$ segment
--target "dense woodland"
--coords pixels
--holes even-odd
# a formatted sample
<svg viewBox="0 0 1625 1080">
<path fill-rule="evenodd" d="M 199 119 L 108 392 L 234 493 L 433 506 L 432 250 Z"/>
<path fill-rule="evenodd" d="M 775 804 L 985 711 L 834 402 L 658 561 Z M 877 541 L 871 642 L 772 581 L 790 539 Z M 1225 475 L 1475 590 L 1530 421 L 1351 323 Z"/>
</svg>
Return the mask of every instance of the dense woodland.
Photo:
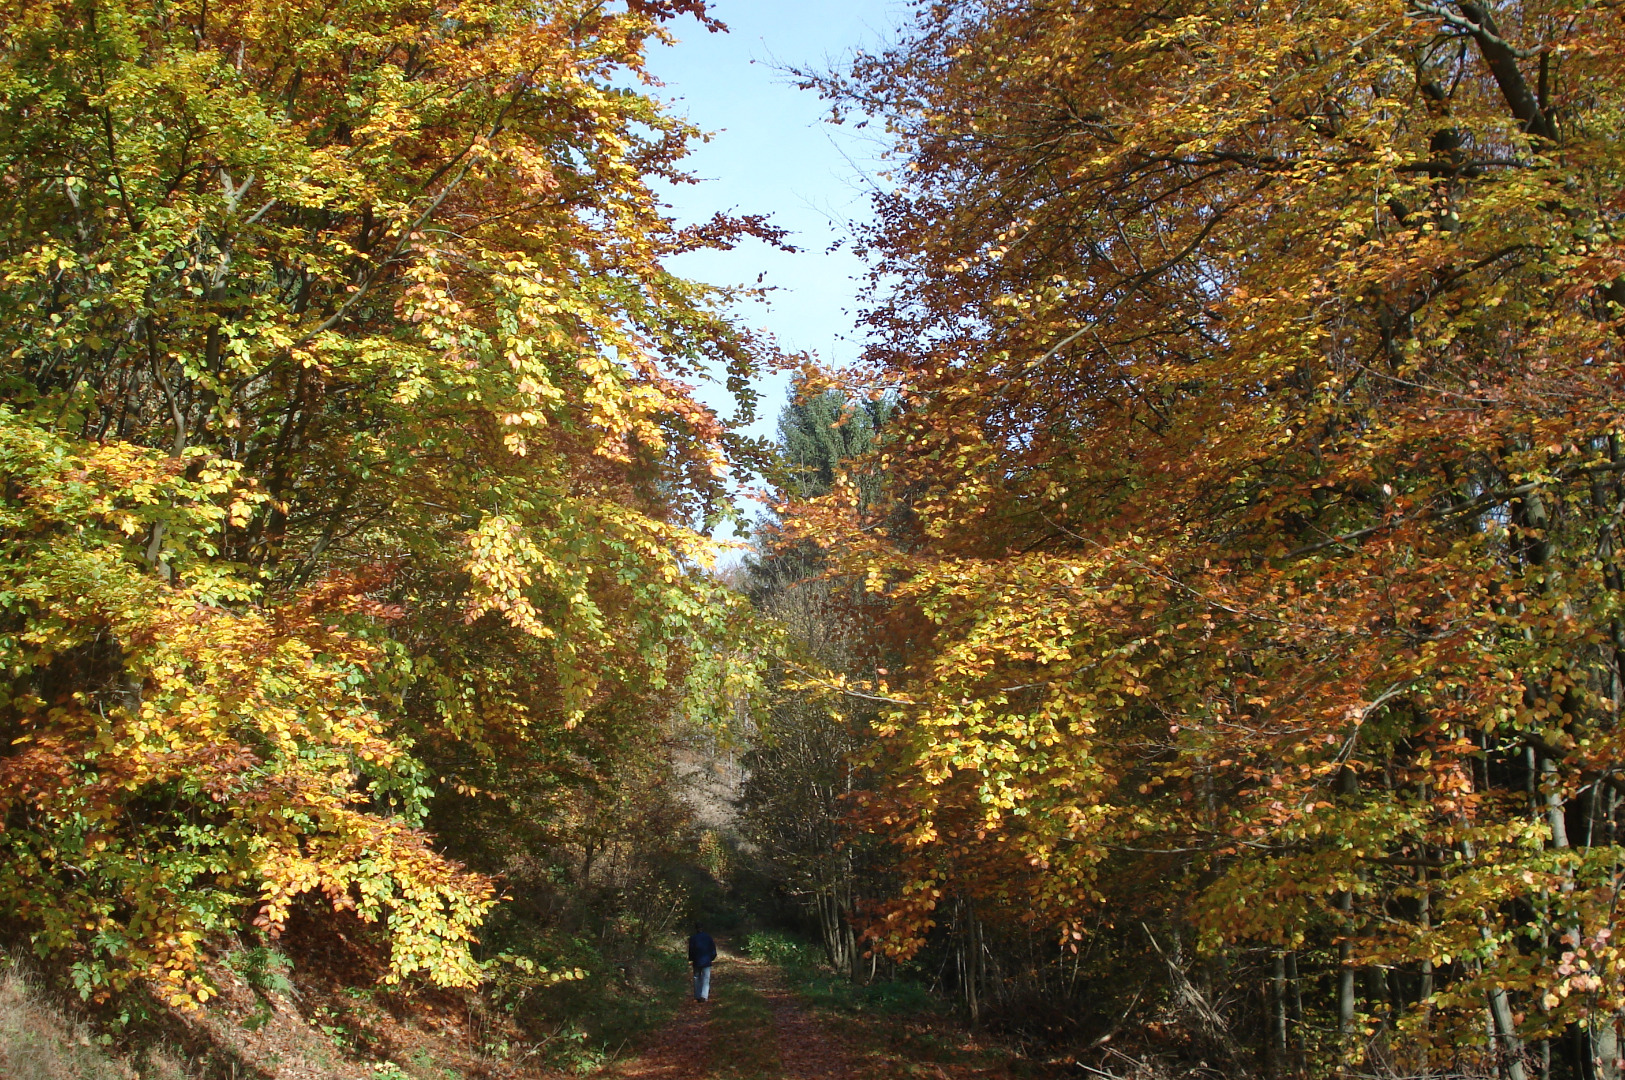
<svg viewBox="0 0 1625 1080">
<path fill-rule="evenodd" d="M 748 469 L 757 456 L 684 385 L 705 372 L 736 384 L 748 414 L 750 372 L 770 353 L 720 314 L 729 296 L 666 273 L 665 255 L 770 231 L 753 219 L 676 229 L 650 194 L 697 134 L 636 90 L 644 50 L 683 5 L 312 3 L 11 4 L 0 16 L 1 219 L 0 642 L 7 668 L 0 693 L 0 909 L 93 1002 L 143 986 L 179 1008 L 212 996 L 205 960 L 228 937 L 275 940 L 292 919 L 326 910 L 388 931 L 388 978 L 459 987 L 572 973 L 569 942 L 648 938 L 677 919 L 664 866 L 693 825 L 666 777 L 669 745 L 694 726 L 725 723 L 755 680 L 761 650 L 743 630 L 747 604 L 704 573 L 731 463 Z M 528 913 L 551 930 L 513 969 L 500 931 Z"/>
<path fill-rule="evenodd" d="M 660 105 L 644 55 L 682 33 L 721 32 L 700 0 L 148 0 L 10 0 L 0 24 L 0 945 L 29 952 L 95 1008 L 143 995 L 177 1011 L 207 1009 L 231 950 L 352 933 L 375 943 L 394 993 L 468 992 L 522 1024 L 555 1022 L 558 986 L 616 971 L 622 987 L 693 918 L 799 925 L 847 980 L 913 980 L 954 1003 L 959 1021 L 1049 1060 L 1236 1076 L 1620 1078 L 1625 946 L 1614 939 L 1625 866 L 1625 475 L 1625 9 L 1606 1 L 941 0 L 912 6 L 886 47 L 798 77 L 843 122 L 883 131 L 893 162 L 854 241 L 870 265 L 861 363 L 831 371 L 741 329 L 734 292 L 674 277 L 665 261 L 690 249 L 789 240 L 759 215 L 678 227 L 656 195 L 700 133 Z M 778 491 L 741 568 L 719 572 L 712 537 L 758 478 Z M 708 827 L 678 765 L 731 755 L 743 770 L 724 828 Z M 745 438 L 760 371 L 802 364 L 775 446 Z M 707 378 L 735 392 L 734 417 L 699 403 Z"/>
</svg>

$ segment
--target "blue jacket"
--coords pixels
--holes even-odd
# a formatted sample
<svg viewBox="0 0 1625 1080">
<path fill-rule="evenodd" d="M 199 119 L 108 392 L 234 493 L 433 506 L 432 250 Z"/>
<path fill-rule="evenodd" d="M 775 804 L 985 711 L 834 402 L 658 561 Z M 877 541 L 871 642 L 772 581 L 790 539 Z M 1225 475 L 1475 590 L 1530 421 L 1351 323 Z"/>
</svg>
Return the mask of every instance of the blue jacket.
<svg viewBox="0 0 1625 1080">
<path fill-rule="evenodd" d="M 715 944 L 709 934 L 702 931 L 696 933 L 688 939 L 688 960 L 696 969 L 711 966 L 716 958 L 717 952 Z"/>
</svg>

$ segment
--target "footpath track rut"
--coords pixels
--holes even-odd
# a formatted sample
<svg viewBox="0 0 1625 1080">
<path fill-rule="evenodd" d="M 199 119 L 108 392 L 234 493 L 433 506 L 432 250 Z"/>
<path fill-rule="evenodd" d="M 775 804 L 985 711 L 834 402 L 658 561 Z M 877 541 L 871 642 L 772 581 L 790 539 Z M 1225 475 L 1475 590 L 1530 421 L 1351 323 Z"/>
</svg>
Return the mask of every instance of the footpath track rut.
<svg viewBox="0 0 1625 1080">
<path fill-rule="evenodd" d="M 705 1067 L 710 1060 L 711 1040 L 704 1007 L 690 1000 L 643 1052 L 636 1057 L 615 1067 L 610 1075 L 620 1080 L 700 1080 L 712 1075 Z"/>
<path fill-rule="evenodd" d="M 821 1030 L 820 1025 L 782 988 L 761 990 L 772 1007 L 783 1080 L 847 1080 L 854 1075 L 843 1047 Z"/>
</svg>

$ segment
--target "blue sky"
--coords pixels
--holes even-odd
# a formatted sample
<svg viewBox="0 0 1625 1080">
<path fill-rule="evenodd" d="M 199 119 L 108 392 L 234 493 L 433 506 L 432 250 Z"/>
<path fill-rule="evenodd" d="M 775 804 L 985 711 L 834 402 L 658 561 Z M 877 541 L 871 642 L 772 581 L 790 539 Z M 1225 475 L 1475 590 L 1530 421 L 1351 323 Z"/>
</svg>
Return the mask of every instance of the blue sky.
<svg viewBox="0 0 1625 1080">
<path fill-rule="evenodd" d="M 762 214 L 790 232 L 800 254 L 782 253 L 752 239 L 731 252 L 697 252 L 672 260 L 672 268 L 685 276 L 718 284 L 751 284 L 761 275 L 776 290 L 768 302 L 745 304 L 738 316 L 750 326 L 767 329 L 790 351 L 811 351 L 824 363 L 841 363 L 855 357 L 855 298 L 864 266 L 845 248 L 827 250 L 847 235 L 850 221 L 868 217 L 867 185 L 881 165 L 871 133 L 826 124 L 827 106 L 813 93 L 796 89 L 783 66 L 839 67 L 857 48 L 878 46 L 906 13 L 907 5 L 890 0 L 805 3 L 788 0 L 716 0 L 711 11 L 730 27 L 727 34 L 710 34 L 689 18 L 674 24 L 681 43 L 653 50 L 649 68 L 667 85 L 655 94 L 715 137 L 695 152 L 689 166 L 703 183 L 663 189 L 680 223 L 705 220 L 718 210 Z M 749 431 L 770 436 L 787 395 L 785 377 L 763 379 L 758 420 Z M 713 385 L 700 395 L 728 416 L 734 411 L 725 391 Z"/>
</svg>

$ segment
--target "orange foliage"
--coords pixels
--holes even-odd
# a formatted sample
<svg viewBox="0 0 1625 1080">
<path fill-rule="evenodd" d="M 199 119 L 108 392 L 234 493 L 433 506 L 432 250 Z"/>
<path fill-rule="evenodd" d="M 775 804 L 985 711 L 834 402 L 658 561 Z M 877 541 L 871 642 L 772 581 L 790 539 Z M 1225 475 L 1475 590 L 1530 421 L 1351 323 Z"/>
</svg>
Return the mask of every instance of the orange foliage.
<svg viewBox="0 0 1625 1080">
<path fill-rule="evenodd" d="M 669 39 L 663 20 L 702 4 L 528 2 L 124 3 L 0 3 L 0 138 L 9 167 L 0 182 L 0 734 L 0 909 L 29 928 L 40 951 L 65 951 L 87 996 L 149 977 L 177 1002 L 208 996 L 196 963 L 211 936 L 253 924 L 275 934 L 302 893 L 388 924 L 394 974 L 466 986 L 482 976 L 467 947 L 492 901 L 492 884 L 435 850 L 421 826 L 436 789 L 414 747 L 547 740 L 575 723 L 658 725 L 723 707 L 716 692 L 748 677 L 728 600 L 701 576 L 731 461 L 748 455 L 687 385 L 718 368 L 744 382 L 762 349 L 719 314 L 727 295 L 670 276 L 660 260 L 683 247 L 772 232 L 758 221 L 720 219 L 701 237 L 674 228 L 649 183 L 674 178 L 692 130 L 637 90 L 647 43 Z"/>
<path fill-rule="evenodd" d="M 1314 950 L 1339 989 L 1321 1049 L 1355 1057 L 1363 1033 L 1403 1031 L 1413 1052 L 1476 1053 L 1488 1007 L 1503 1051 L 1574 1025 L 1602 1048 L 1625 1001 L 1625 957 L 1615 947 L 1624 751 L 1620 545 L 1622 256 L 1622 24 L 1614 10 L 1562 3 L 1456 4 L 1019 4 L 994 1 L 924 7 L 902 44 L 823 84 L 840 108 L 879 111 L 897 135 L 906 167 L 869 240 L 882 293 L 867 365 L 849 381 L 899 392 L 902 414 L 864 469 L 889 475 L 890 502 L 862 513 L 855 483 L 797 509 L 796 525 L 891 606 L 890 643 L 908 662 L 867 692 L 892 701 L 880 730 L 889 781 L 861 818 L 906 848 L 908 884 L 874 925 L 878 942 L 901 955 L 918 947 L 947 897 L 964 895 L 1072 941 L 1157 913 L 1195 930 L 1206 950 Z M 1393 995 L 1355 998 L 1359 969 L 1396 972 Z"/>
</svg>

